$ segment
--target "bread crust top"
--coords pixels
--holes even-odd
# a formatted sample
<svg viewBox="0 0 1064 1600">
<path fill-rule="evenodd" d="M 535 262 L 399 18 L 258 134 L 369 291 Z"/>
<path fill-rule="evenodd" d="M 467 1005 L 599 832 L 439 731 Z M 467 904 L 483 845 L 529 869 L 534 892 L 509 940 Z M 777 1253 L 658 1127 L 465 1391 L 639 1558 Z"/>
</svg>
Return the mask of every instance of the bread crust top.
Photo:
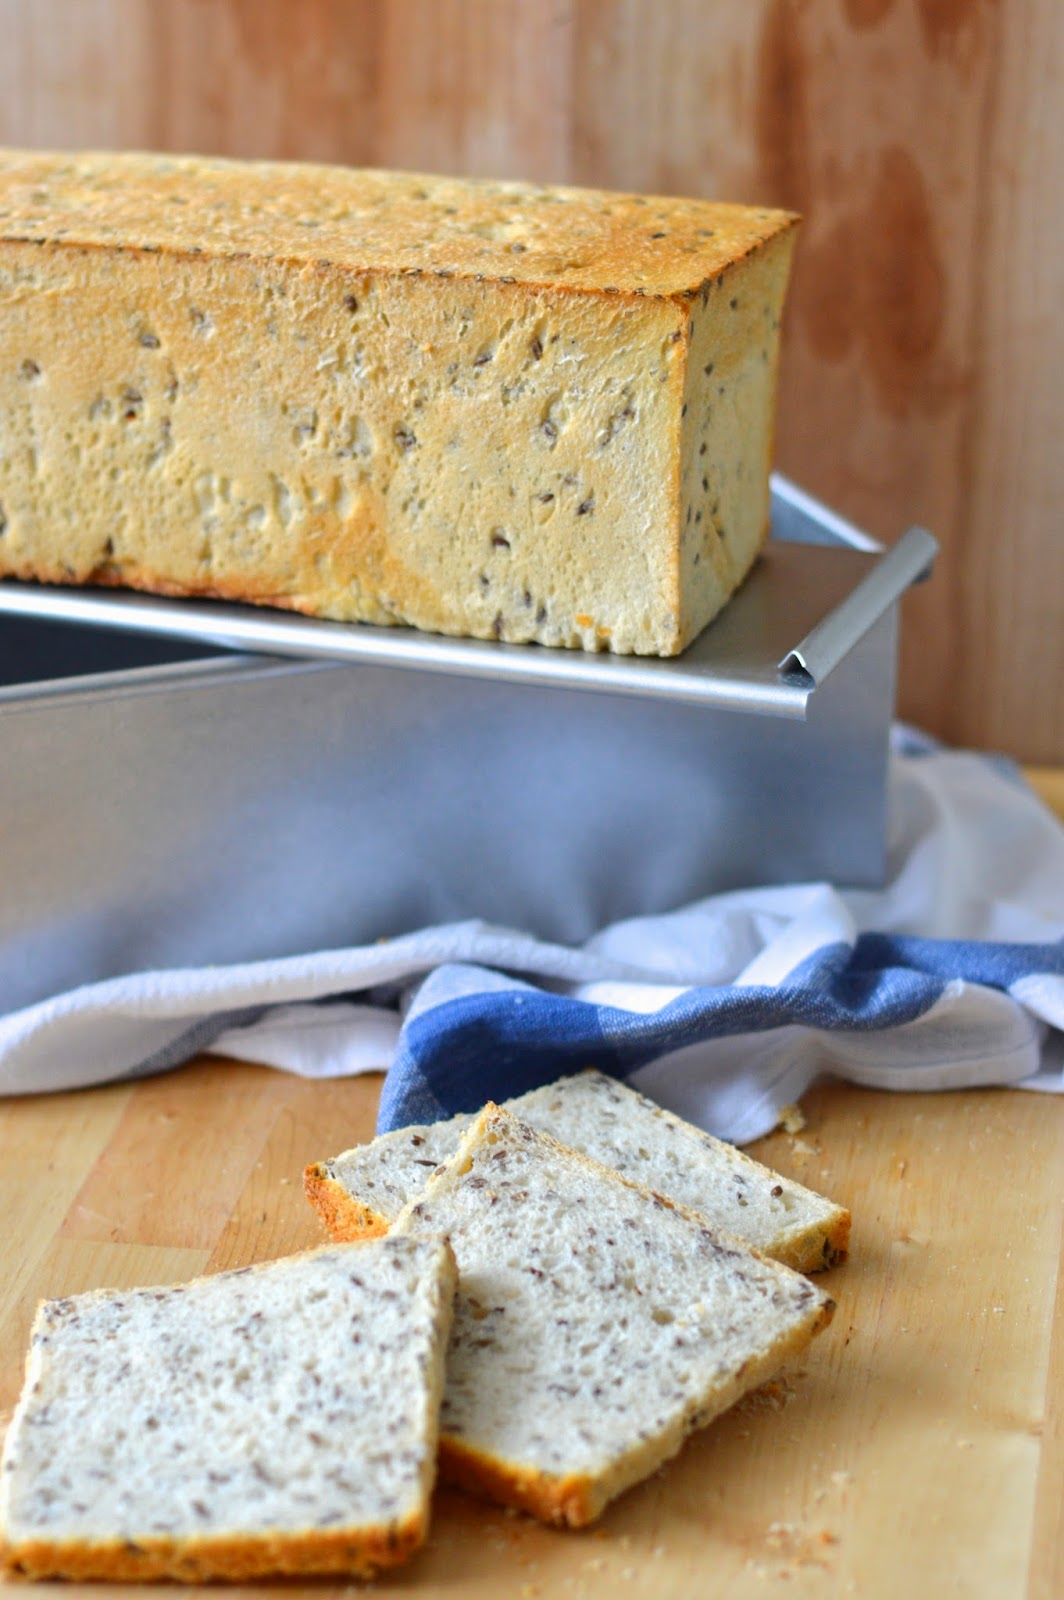
<svg viewBox="0 0 1064 1600">
<path fill-rule="evenodd" d="M 0 151 L 0 242 L 17 240 L 68 246 L 288 259 L 312 267 L 325 262 L 361 274 L 435 275 L 655 298 L 692 298 L 702 286 L 798 220 L 790 212 L 699 200 L 295 163 L 252 162 L 138 153 Z"/>
</svg>

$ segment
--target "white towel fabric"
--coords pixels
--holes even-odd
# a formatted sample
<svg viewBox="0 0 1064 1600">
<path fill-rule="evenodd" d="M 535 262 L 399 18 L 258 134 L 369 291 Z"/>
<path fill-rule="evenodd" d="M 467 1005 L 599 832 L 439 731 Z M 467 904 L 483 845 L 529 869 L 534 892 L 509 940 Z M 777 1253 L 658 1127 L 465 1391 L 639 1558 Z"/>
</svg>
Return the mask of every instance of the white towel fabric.
<svg viewBox="0 0 1064 1600">
<path fill-rule="evenodd" d="M 205 1049 L 321 1078 L 387 1068 L 381 1127 L 465 1110 L 590 1064 L 613 1072 L 716 1133 L 742 1143 L 772 1128 L 779 1110 L 822 1072 L 881 1088 L 938 1089 L 997 1083 L 1064 1091 L 1064 830 L 1007 764 L 970 754 L 938 750 L 902 732 L 892 762 L 889 879 L 882 891 L 850 890 L 807 884 L 718 895 L 668 915 L 633 919 L 604 929 L 580 949 L 546 944 L 519 932 L 472 923 L 433 928 L 380 944 L 229 967 L 145 973 L 86 986 L 0 1018 L 0 1092 L 19 1095 L 162 1071 Z"/>
</svg>

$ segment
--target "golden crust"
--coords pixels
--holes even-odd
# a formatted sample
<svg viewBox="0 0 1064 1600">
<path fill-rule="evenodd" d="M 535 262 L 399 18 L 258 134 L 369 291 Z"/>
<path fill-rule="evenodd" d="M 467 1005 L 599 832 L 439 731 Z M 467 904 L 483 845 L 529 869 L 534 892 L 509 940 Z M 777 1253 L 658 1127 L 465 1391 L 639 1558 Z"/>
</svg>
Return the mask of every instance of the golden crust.
<svg viewBox="0 0 1064 1600">
<path fill-rule="evenodd" d="M 454 1436 L 442 1436 L 439 1449 L 439 1480 L 502 1505 L 527 1512 L 544 1522 L 576 1528 L 587 1525 L 599 1513 L 593 1495 L 593 1480 L 586 1475 L 571 1474 L 565 1477 L 552 1477 L 488 1455 Z"/>
<path fill-rule="evenodd" d="M 787 1247 L 773 1252 L 773 1258 L 801 1273 L 811 1274 L 843 1264 L 848 1258 L 852 1216 L 848 1210 L 838 1207 L 827 1222 L 820 1222 L 812 1225 L 800 1235 L 789 1241 Z"/>
<path fill-rule="evenodd" d="M 111 1540 L 94 1543 L 35 1539 L 0 1547 L 0 1570 L 16 1576 L 73 1580 L 138 1581 L 166 1579 L 201 1584 L 217 1579 L 237 1581 L 272 1575 L 337 1574 L 365 1577 L 407 1561 L 425 1541 L 428 1517 L 417 1513 L 399 1523 L 346 1530 L 312 1530 L 289 1534 L 237 1535 L 183 1539 L 155 1537 L 136 1540 Z"/>
<path fill-rule="evenodd" d="M 825 1236 L 823 1246 L 824 1265 L 828 1267 L 842 1264 L 848 1259 L 851 1233 L 851 1212 L 841 1207 L 833 1225 Z"/>
<path fill-rule="evenodd" d="M 335 1242 L 355 1242 L 381 1236 L 388 1232 L 389 1225 L 386 1219 L 356 1198 L 338 1181 L 330 1175 L 324 1163 L 310 1163 L 304 1171 L 304 1193 Z"/>
<path fill-rule="evenodd" d="M 783 212 L 691 201 L 314 167 L 145 156 L 0 152 L 0 271 L 8 361 L 0 376 L 0 414 L 12 430 L 0 480 L 5 525 L 0 575 L 273 605 L 316 616 L 513 642 L 647 655 L 678 654 L 724 604 L 754 562 L 765 530 L 777 331 L 796 218 Z"/>
<path fill-rule="evenodd" d="M 121 240 L 124 249 L 176 255 L 205 253 L 286 260 L 314 272 L 328 266 L 363 272 L 469 277 L 484 281 L 570 288 L 603 297 L 630 294 L 669 297 L 689 295 L 798 220 L 791 212 L 699 200 L 293 163 L 245 162 L 136 153 L 0 151 L 0 239 L 54 239 L 57 209 L 62 212 L 63 245 L 106 248 Z"/>
</svg>

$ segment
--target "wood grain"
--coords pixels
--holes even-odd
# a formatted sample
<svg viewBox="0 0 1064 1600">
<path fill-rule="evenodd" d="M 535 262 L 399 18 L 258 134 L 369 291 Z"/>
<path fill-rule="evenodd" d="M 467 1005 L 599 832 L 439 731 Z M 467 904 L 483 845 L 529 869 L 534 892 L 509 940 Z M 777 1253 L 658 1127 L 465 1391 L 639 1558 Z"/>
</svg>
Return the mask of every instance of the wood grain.
<svg viewBox="0 0 1064 1600">
<path fill-rule="evenodd" d="M 214 1074 L 207 1068 L 186 1068 L 182 1073 L 153 1078 L 142 1085 L 70 1205 L 61 1229 L 63 1237 L 88 1241 L 143 1242 L 179 1249 L 212 1249 L 248 1181 L 252 1154 L 267 1138 L 278 1115 L 278 1098 L 285 1090 L 277 1078 L 267 1075 L 251 1089 L 231 1076 Z M 239 1124 L 240 1138 L 232 1137 Z"/>
<path fill-rule="evenodd" d="M 772 1592 L 778 1581 L 797 1598 L 960 1593 L 970 1600 L 1048 1599 L 1058 1593 L 1064 1295 L 1057 1289 L 1062 1232 L 1059 1174 L 1064 1168 L 1064 1101 L 1010 1091 L 916 1096 L 825 1086 L 806 1097 L 807 1128 L 763 1141 L 754 1153 L 852 1206 L 853 1257 L 826 1280 L 839 1304 L 835 1322 L 797 1365 L 693 1440 L 675 1462 L 618 1502 L 594 1531 L 569 1536 L 441 1490 L 429 1547 L 404 1576 L 375 1588 L 379 1595 L 467 1596 L 469 1600 L 560 1595 L 690 1600 L 713 1574 L 715 1590 L 739 1600 Z M 18 1287 L 0 1312 L 0 1409 L 17 1395 L 25 1337 L 36 1299 L 92 1288 L 172 1281 L 318 1243 L 320 1225 L 300 1193 L 302 1165 L 372 1135 L 379 1077 L 313 1084 L 246 1064 L 201 1060 L 157 1082 L 0 1103 L 0 1143 L 23 1152 L 21 1169 L 0 1164 L 0 1212 L 23 1220 L 0 1234 L 0 1276 Z M 27 1230 L 27 1184 L 53 1148 L 64 1205 Z M 86 1225 L 85 1196 L 92 1194 L 96 1231 Z M 175 1229 L 178 1206 L 192 1220 Z"/>
<path fill-rule="evenodd" d="M 10 1242 L 17 1241 L 17 1260 L 7 1263 L 0 1275 L 0 1323 L 11 1315 L 38 1270 L 80 1186 L 85 1171 L 102 1155 L 124 1111 L 132 1091 L 112 1087 L 99 1093 L 92 1103 L 64 1105 L 51 1097 L 40 1097 L 26 1103 L 16 1122 L 0 1116 L 0 1172 L 4 1174 L 2 1217 L 2 1232 Z"/>
<path fill-rule="evenodd" d="M 1064 457 L 1056 438 L 1064 401 L 1064 254 L 1054 197 L 1064 186 L 1064 7 L 1045 0 L 758 0 L 718 7 L 692 0 L 288 0 L 0 0 L 0 141 L 36 145 L 144 146 L 348 161 L 729 196 L 796 206 L 806 217 L 788 320 L 778 447 L 783 469 L 888 540 L 914 520 L 934 528 L 944 547 L 936 580 L 909 599 L 904 639 L 901 712 L 954 742 L 1000 747 L 1044 764 L 1064 759 Z"/>
</svg>

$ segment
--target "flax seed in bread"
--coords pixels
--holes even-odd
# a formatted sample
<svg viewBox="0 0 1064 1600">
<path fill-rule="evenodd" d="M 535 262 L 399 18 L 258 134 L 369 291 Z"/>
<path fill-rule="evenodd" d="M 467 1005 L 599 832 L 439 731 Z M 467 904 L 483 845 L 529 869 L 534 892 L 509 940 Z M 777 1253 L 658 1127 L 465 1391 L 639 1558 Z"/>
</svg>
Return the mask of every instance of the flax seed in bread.
<svg viewBox="0 0 1064 1600">
<path fill-rule="evenodd" d="M 422 1236 L 337 1246 L 168 1288 L 97 1292 L 42 1304 L 34 1326 L 25 1385 L 7 1440 L 0 1483 L 0 1564 L 19 1575 L 80 1579 L 246 1579 L 271 1574 L 337 1573 L 365 1576 L 405 1559 L 424 1539 L 435 1466 L 439 1402 L 455 1281 L 453 1255 L 440 1238 Z"/>
<path fill-rule="evenodd" d="M 796 220 L 784 212 L 687 200 L 316 167 L 150 155 L 0 153 L 0 575 L 245 600 L 342 620 L 407 624 L 444 633 L 642 654 L 675 654 L 696 636 L 744 578 L 766 536 L 779 325 Z"/>
<path fill-rule="evenodd" d="M 537 1129 L 704 1216 L 711 1225 L 733 1232 L 753 1247 L 799 1271 L 810 1272 L 838 1264 L 847 1254 L 850 1226 L 849 1211 L 677 1117 L 625 1085 L 597 1071 L 587 1071 L 506 1102 L 505 1108 Z M 402 1129 L 307 1168 L 305 1190 L 335 1239 L 384 1233 L 405 1205 L 418 1194 L 434 1167 L 450 1158 L 473 1118 L 464 1114 L 434 1125 Z"/>
<path fill-rule="evenodd" d="M 704 1425 L 797 1352 L 830 1320 L 833 1303 L 807 1279 L 706 1227 L 701 1220 L 489 1104 L 470 1127 L 449 1162 L 430 1176 L 422 1193 L 398 1218 L 389 1238 L 442 1230 L 454 1248 L 460 1272 L 441 1417 L 441 1471 L 445 1477 L 549 1521 L 578 1526 L 595 1519 L 609 1501 L 674 1455 L 689 1432 Z"/>
</svg>

